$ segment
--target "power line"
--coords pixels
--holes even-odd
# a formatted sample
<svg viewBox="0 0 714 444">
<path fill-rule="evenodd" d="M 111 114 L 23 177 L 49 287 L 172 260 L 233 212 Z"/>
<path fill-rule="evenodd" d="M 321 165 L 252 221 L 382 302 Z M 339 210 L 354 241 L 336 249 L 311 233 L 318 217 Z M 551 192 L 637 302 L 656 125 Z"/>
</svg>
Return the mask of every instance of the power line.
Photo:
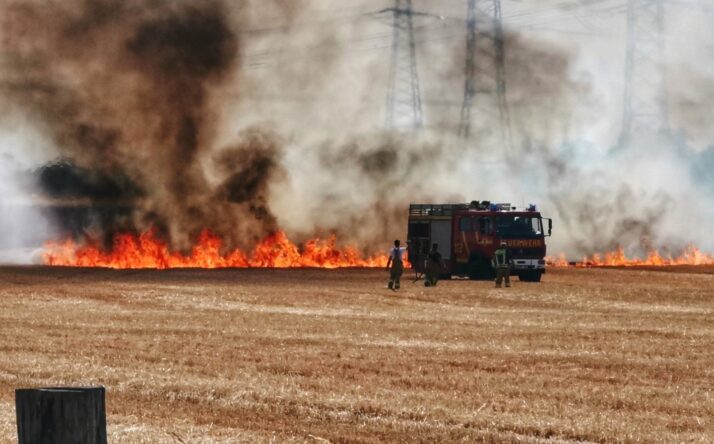
<svg viewBox="0 0 714 444">
<path fill-rule="evenodd" d="M 306 47 L 301 47 L 269 49 L 255 53 L 247 54 L 244 58 L 247 66 L 254 67 L 261 67 L 267 65 L 263 58 L 271 56 L 281 56 L 291 53 L 303 53 L 290 58 L 296 60 L 314 56 L 321 57 L 342 53 L 349 53 L 373 50 L 384 50 L 386 43 L 394 33 L 377 33 L 348 40 L 348 45 L 372 41 L 376 41 L 376 45 L 366 48 L 351 48 L 345 49 L 337 48 L 333 42 Z M 552 16 L 552 11 L 543 19 L 543 13 L 536 11 L 504 14 L 502 18 L 504 25 L 512 25 L 506 21 L 514 17 L 530 17 L 531 19 L 520 23 L 521 28 L 544 30 L 551 32 L 559 32 L 569 34 L 583 34 L 577 31 L 546 29 L 545 26 L 562 25 L 577 22 L 579 18 L 575 16 L 561 17 Z M 460 34 L 455 32 L 446 36 L 436 35 L 417 40 L 417 43 L 428 43 L 438 41 L 449 41 L 459 38 Z M 617 11 L 617 8 L 625 8 L 625 4 L 620 2 L 618 5 L 601 8 L 588 15 L 597 16 L 606 13 L 610 16 L 623 11 Z M 443 26 L 447 22 L 464 23 L 464 17 L 439 16 L 439 25 Z M 426 31 L 433 27 L 432 23 L 419 26 L 414 26 L 414 30 Z M 415 13 L 419 15 L 435 17 L 435 14 Z M 361 14 L 363 18 L 374 14 Z M 381 10 L 383 16 L 385 10 Z M 309 23 L 301 23 L 306 26 Z"/>
<path fill-rule="evenodd" d="M 367 10 L 363 7 L 350 7 L 348 8 L 340 8 L 331 10 L 332 12 L 351 11 L 358 11 L 345 14 L 333 14 L 315 18 L 308 20 L 294 21 L 290 21 L 285 24 L 258 28 L 250 28 L 239 30 L 238 34 L 243 36 L 250 35 L 260 35 L 274 33 L 276 32 L 281 33 L 290 30 L 301 28 L 318 26 L 341 21 L 357 21 L 366 19 Z M 279 19 L 272 20 L 267 19 L 266 22 L 277 21 Z"/>
</svg>

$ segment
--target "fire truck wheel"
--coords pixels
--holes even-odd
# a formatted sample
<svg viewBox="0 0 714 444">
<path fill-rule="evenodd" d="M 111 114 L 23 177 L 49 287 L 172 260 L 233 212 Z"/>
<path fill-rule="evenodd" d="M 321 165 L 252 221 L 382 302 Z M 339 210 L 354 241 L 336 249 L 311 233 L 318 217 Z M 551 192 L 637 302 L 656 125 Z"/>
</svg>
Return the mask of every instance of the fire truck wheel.
<svg viewBox="0 0 714 444">
<path fill-rule="evenodd" d="M 519 273 L 519 279 L 520 281 L 529 282 L 541 282 L 542 273 L 543 272 L 535 270 L 537 271 L 526 271 Z"/>
</svg>

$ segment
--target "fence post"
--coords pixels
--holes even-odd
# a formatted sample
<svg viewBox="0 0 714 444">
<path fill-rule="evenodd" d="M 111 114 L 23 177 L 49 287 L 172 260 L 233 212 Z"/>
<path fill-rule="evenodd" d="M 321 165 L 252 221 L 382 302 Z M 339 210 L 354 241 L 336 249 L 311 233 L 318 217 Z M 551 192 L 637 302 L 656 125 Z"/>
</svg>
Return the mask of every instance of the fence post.
<svg viewBox="0 0 714 444">
<path fill-rule="evenodd" d="M 53 388 L 17 389 L 15 393 L 18 434 L 18 444 L 106 444 L 105 387 L 93 387 L 91 388 Z"/>
</svg>

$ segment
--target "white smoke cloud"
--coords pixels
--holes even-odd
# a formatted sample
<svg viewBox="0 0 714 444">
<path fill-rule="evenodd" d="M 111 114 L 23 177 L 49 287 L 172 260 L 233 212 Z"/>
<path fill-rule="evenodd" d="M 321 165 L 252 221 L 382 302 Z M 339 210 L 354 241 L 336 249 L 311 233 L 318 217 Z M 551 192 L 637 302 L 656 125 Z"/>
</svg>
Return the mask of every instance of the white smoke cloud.
<svg viewBox="0 0 714 444">
<path fill-rule="evenodd" d="M 50 239 L 54 234 L 51 221 L 46 213 L 37 205 L 38 201 L 33 195 L 35 191 L 28 171 L 47 159 L 46 155 L 52 151 L 42 137 L 29 131 L 31 122 L 14 120 L 12 126 L 4 125 L 0 126 L 0 264 L 25 264 L 35 262 L 38 258 L 39 248 L 45 240 Z"/>
<path fill-rule="evenodd" d="M 555 218 L 556 228 L 549 244 L 551 253 L 565 252 L 573 259 L 622 245 L 627 253 L 641 256 L 655 248 L 666 254 L 676 254 L 690 243 L 710 251 L 714 250 L 713 222 L 714 195 L 712 174 L 694 174 L 703 151 L 714 144 L 708 110 L 713 106 L 710 65 L 700 63 L 714 47 L 714 35 L 700 14 L 675 9 L 668 10 L 666 65 L 668 79 L 671 125 L 675 136 L 642 133 L 618 148 L 624 92 L 625 18 L 621 11 L 604 8 L 596 29 L 586 30 L 590 33 L 522 31 L 523 45 L 512 45 L 507 56 L 508 84 L 516 148 L 510 157 L 503 157 L 503 141 L 498 139 L 498 121 L 487 113 L 476 120 L 476 136 L 467 143 L 454 137 L 459 108 L 430 106 L 435 94 L 441 95 L 441 103 L 459 102 L 462 85 L 463 48 L 457 42 L 450 51 L 429 45 L 430 38 L 441 39 L 445 34 L 441 27 L 419 29 L 420 38 L 426 42 L 419 52 L 428 128 L 421 135 L 390 140 L 398 159 L 377 174 L 385 179 L 376 186 L 359 169 L 359 163 L 347 161 L 326 166 L 318 160 L 341 145 L 349 128 L 337 135 L 326 129 L 322 142 L 294 142 L 285 159 L 294 189 L 278 188 L 270 201 L 279 220 L 288 228 L 299 232 L 304 227 L 342 230 L 364 242 L 375 238 L 382 242 L 404 235 L 406 205 L 410 202 L 446 202 L 490 199 L 518 204 L 537 203 L 545 214 Z M 373 67 L 362 82 L 358 81 L 345 94 L 360 103 L 350 92 L 361 91 L 367 82 L 374 87 L 374 97 L 384 97 L 386 53 L 381 61 L 372 56 Z M 360 137 L 343 149 L 358 157 L 377 150 L 383 139 Z M 313 115 L 311 104 L 295 104 L 302 123 L 333 108 L 321 102 Z M 379 204 L 402 210 L 401 216 L 383 216 Z M 297 138 L 310 131 L 310 140 L 323 126 L 308 125 Z M 332 70 L 328 64 L 322 77 L 330 87 Z M 365 114 L 352 111 L 357 126 L 364 122 Z M 380 115 L 369 114 L 376 134 Z M 423 156 L 424 162 L 407 163 L 409 156 Z M 559 20 L 583 24 L 563 13 Z M 693 16 L 699 14 L 693 27 L 687 28 Z M 345 100 L 345 95 L 336 94 L 335 101 Z M 292 105 L 281 106 L 283 114 Z M 400 178 L 392 183 L 388 177 Z"/>
</svg>

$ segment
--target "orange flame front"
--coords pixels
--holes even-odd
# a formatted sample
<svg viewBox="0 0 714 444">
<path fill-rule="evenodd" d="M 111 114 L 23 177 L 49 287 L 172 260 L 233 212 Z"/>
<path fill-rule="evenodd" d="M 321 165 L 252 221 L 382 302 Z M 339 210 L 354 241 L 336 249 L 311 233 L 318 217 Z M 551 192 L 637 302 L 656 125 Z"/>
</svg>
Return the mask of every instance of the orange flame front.
<svg viewBox="0 0 714 444">
<path fill-rule="evenodd" d="M 714 265 L 714 256 L 703 252 L 690 244 L 679 256 L 663 255 L 656 251 L 651 251 L 645 259 L 627 257 L 622 246 L 614 251 L 602 254 L 597 253 L 584 258 L 579 262 L 573 263 L 569 263 L 563 253 L 556 257 L 550 257 L 546 259 L 550 266 L 557 267 L 566 267 L 572 264 L 577 267 L 624 267 L 647 266 L 651 267 L 668 266 L 678 266 L 687 265 L 691 266 Z"/>
<path fill-rule="evenodd" d="M 549 256 L 545 258 L 547 266 L 560 268 L 563 267 L 568 267 L 569 263 L 565 254 L 561 252 L 557 257 Z"/>
<path fill-rule="evenodd" d="M 188 255 L 171 251 L 166 243 L 159 239 L 153 229 L 139 235 L 129 234 L 119 234 L 115 236 L 112 250 L 107 252 L 92 244 L 82 246 L 71 240 L 47 243 L 42 259 L 46 265 L 76 267 L 97 267 L 119 269 L 219 268 L 305 268 L 309 267 L 324 268 L 341 268 L 354 267 L 369 268 L 386 267 L 388 256 L 384 253 L 367 258 L 363 258 L 358 249 L 350 246 L 338 250 L 335 235 L 325 240 L 315 239 L 306 242 L 302 249 L 290 241 L 282 231 L 269 236 L 256 246 L 249 256 L 238 250 L 222 254 L 222 240 L 215 234 L 205 229 L 200 235 L 196 244 Z"/>
</svg>

